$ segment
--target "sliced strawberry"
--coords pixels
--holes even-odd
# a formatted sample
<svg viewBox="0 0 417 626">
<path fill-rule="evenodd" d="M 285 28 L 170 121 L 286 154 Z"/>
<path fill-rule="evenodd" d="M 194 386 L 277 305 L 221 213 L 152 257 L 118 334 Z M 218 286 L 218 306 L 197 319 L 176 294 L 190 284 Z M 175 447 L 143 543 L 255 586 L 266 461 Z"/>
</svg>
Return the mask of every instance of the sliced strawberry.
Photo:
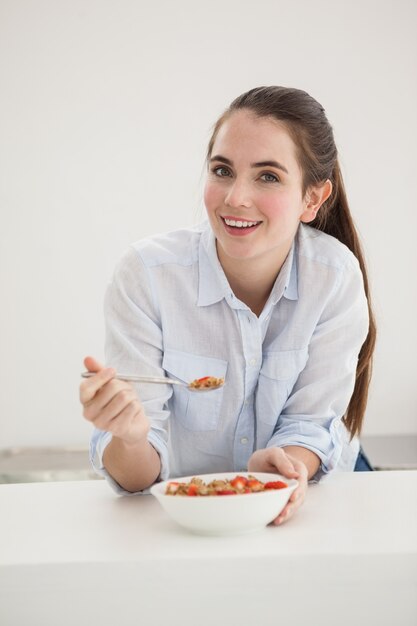
<svg viewBox="0 0 417 626">
<path fill-rule="evenodd" d="M 242 476 L 237 476 L 229 482 L 236 489 L 240 491 L 244 490 L 247 485 L 248 481 L 246 477 Z"/>
<path fill-rule="evenodd" d="M 264 488 L 265 489 L 280 489 L 288 487 L 288 486 L 285 482 L 281 481 L 273 481 L 265 483 Z"/>
<path fill-rule="evenodd" d="M 263 486 L 261 482 L 256 479 L 250 479 L 249 481 L 248 479 L 247 485 L 251 490 L 253 492 L 261 491 L 263 488 Z"/>
<path fill-rule="evenodd" d="M 187 491 L 187 495 L 190 496 L 197 496 L 198 494 L 198 487 L 197 485 L 192 483 L 193 484 L 190 484 Z"/>
<path fill-rule="evenodd" d="M 236 495 L 236 492 L 232 490 L 228 489 L 223 489 L 216 492 L 216 495 Z"/>
</svg>

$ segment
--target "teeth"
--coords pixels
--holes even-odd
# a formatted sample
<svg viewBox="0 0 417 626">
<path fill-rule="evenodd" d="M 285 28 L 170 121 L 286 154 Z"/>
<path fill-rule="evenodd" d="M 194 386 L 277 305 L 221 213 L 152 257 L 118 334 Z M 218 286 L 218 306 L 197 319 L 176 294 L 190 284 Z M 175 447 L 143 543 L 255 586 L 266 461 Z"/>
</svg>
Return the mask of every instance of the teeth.
<svg viewBox="0 0 417 626">
<path fill-rule="evenodd" d="M 238 221 L 227 219 L 225 218 L 224 220 L 227 225 L 234 227 L 242 228 L 251 227 L 256 225 L 260 222 L 252 222 L 242 221 L 238 220 Z"/>
</svg>

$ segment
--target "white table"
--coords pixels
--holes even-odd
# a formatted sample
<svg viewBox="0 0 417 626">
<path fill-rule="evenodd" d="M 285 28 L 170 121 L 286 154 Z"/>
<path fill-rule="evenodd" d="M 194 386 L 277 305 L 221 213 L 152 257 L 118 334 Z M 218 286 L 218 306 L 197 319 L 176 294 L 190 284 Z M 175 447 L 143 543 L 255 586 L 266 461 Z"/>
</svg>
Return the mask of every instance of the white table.
<svg viewBox="0 0 417 626">
<path fill-rule="evenodd" d="M 270 527 L 251 535 L 228 538 L 201 537 L 190 534 L 173 524 L 153 496 L 117 497 L 103 481 L 19 484 L 0 486 L 0 625 L 5 626 L 155 625 L 184 626 L 284 626 L 308 624 L 320 626 L 416 626 L 417 619 L 417 471 L 335 474 L 310 487 L 307 501 L 293 519 L 280 527 Z"/>
</svg>

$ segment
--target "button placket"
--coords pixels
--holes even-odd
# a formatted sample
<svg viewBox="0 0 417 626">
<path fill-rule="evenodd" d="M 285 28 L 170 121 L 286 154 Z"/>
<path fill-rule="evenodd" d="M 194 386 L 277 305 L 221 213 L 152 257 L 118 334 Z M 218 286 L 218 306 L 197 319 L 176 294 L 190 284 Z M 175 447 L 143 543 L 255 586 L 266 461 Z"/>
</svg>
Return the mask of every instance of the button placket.
<svg viewBox="0 0 417 626">
<path fill-rule="evenodd" d="M 244 361 L 244 374 L 245 378 L 244 383 L 245 397 L 243 401 L 242 409 L 237 422 L 234 441 L 234 468 L 245 467 L 253 451 L 253 444 L 255 433 L 255 429 L 253 409 L 253 395 L 259 373 L 259 369 L 262 358 L 262 330 L 258 318 L 249 311 L 242 310 L 238 312 L 238 317 L 240 324 Z"/>
</svg>

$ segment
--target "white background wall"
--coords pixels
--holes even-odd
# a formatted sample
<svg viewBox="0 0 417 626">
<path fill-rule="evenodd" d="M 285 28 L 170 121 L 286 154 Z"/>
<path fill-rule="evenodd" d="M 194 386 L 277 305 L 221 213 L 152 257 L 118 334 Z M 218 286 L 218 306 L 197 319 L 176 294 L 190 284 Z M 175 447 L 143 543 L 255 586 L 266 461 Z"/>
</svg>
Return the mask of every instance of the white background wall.
<svg viewBox="0 0 417 626">
<path fill-rule="evenodd" d="M 379 329 L 374 378 L 365 428 L 365 434 L 417 433 L 416 336 L 416 237 L 417 43 L 417 3 L 413 0 L 303 1 L 221 0 L 164 0 L 0 0 L 0 354 L 0 448 L 24 445 L 87 445 L 91 427 L 83 420 L 78 400 L 79 375 L 84 354 L 103 356 L 102 298 L 116 260 L 131 241 L 153 233 L 192 224 L 202 216 L 203 159 L 212 123 L 235 96 L 256 85 L 279 84 L 304 88 L 324 105 L 335 131 L 351 205 L 367 253 Z"/>
</svg>

